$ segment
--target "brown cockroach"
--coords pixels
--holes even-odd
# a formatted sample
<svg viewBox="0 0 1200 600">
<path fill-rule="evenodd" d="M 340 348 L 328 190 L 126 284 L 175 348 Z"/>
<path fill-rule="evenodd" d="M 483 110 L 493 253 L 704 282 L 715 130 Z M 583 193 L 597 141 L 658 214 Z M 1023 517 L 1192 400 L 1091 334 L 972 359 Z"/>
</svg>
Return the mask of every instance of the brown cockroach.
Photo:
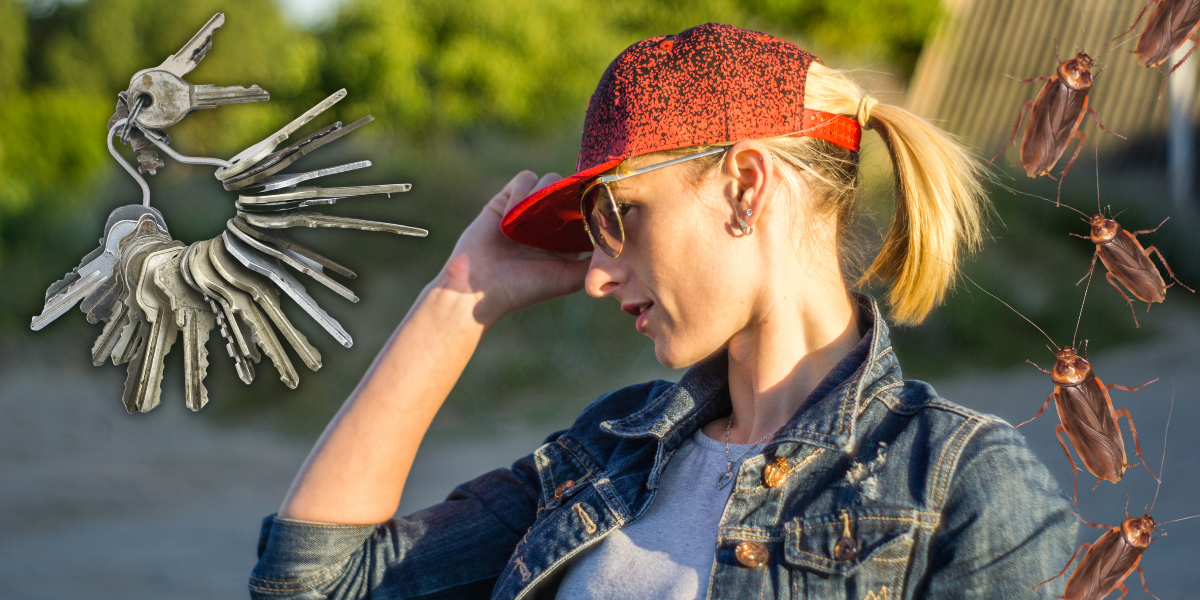
<svg viewBox="0 0 1200 600">
<path fill-rule="evenodd" d="M 1077 568 L 1067 580 L 1063 595 L 1054 597 L 1069 600 L 1100 600 L 1118 588 L 1122 591 L 1121 600 L 1129 592 L 1123 581 L 1136 570 L 1139 574 L 1145 591 L 1157 600 L 1157 596 L 1149 591 L 1144 572 L 1139 564 L 1142 555 L 1152 542 L 1162 535 L 1151 537 L 1157 528 L 1167 524 L 1200 516 L 1196 515 L 1157 524 L 1151 515 L 1154 503 L 1142 517 L 1130 518 L 1128 512 L 1128 496 L 1123 518 L 1120 526 L 1108 526 L 1088 522 L 1076 515 L 1085 525 L 1106 530 L 1094 543 L 1083 543 L 1072 556 L 1059 574 L 1034 586 L 1035 589 L 1062 576 L 1074 561 L 1079 558 Z M 1159 493 L 1156 487 L 1155 502 Z M 1164 461 L 1165 457 L 1165 438 L 1164 434 Z"/>
<path fill-rule="evenodd" d="M 1028 101 L 1023 105 L 1011 138 L 988 164 L 992 164 L 1015 141 L 1026 112 L 1032 108 L 1020 146 L 1020 162 L 1030 178 L 1048 175 L 1064 152 L 1072 138 L 1080 140 L 1076 150 L 1060 175 L 1058 189 L 1061 197 L 1061 184 L 1077 158 L 1087 136 L 1078 130 L 1085 115 L 1090 114 L 1100 129 L 1122 139 L 1126 138 L 1105 128 L 1095 111 L 1090 107 L 1088 95 L 1093 84 L 1093 59 L 1084 52 L 1077 53 L 1075 57 L 1064 61 L 1058 55 L 1057 41 L 1055 41 L 1055 54 L 1059 65 L 1054 75 L 1022 79 L 1003 73 L 1007 77 L 1022 83 L 1045 81 L 1035 100 Z"/>
<path fill-rule="evenodd" d="M 1140 66 L 1150 68 L 1158 68 L 1190 39 L 1194 44 L 1184 57 L 1174 65 L 1166 75 L 1168 78 L 1196 49 L 1196 44 L 1200 44 L 1200 37 L 1195 33 L 1200 25 L 1200 0 L 1150 0 L 1143 8 L 1129 29 L 1110 40 L 1110 43 L 1134 30 L 1151 5 L 1157 4 L 1147 20 L 1146 25 L 1138 36 L 1135 51 Z"/>
<path fill-rule="evenodd" d="M 1065 433 L 1088 471 L 1098 478 L 1096 485 L 1103 479 L 1115 483 L 1121 480 L 1127 467 L 1138 465 L 1126 463 L 1123 437 L 1118 422 L 1121 417 L 1126 418 L 1140 461 L 1142 457 L 1138 435 L 1128 409 L 1114 409 L 1109 393 L 1112 388 L 1135 392 L 1158 380 L 1157 378 L 1135 388 L 1112 383 L 1105 384 L 1096 375 L 1087 359 L 1078 355 L 1073 337 L 1072 345 L 1060 346 L 1038 326 L 1010 305 L 983 288 L 963 274 L 970 281 L 982 290 L 1015 312 L 1041 332 L 1058 349 L 1055 353 L 1056 361 L 1053 370 L 1046 370 L 1029 360 L 1025 361 L 1051 377 L 1055 387 L 1034 417 L 1016 426 L 1018 428 L 1040 417 L 1053 399 L 1061 421 L 1055 428 L 1056 435 L 1073 470 L 1074 480 L 1073 496 L 1077 506 L 1078 468 L 1061 434 Z M 1081 303 L 1080 321 L 1083 307 Z"/>
<path fill-rule="evenodd" d="M 1117 285 L 1118 281 L 1138 299 L 1147 303 L 1147 312 L 1152 302 L 1164 302 L 1166 290 L 1177 283 L 1182 287 L 1194 293 L 1193 289 L 1179 281 L 1158 249 L 1154 246 L 1143 248 L 1137 239 L 1137 235 L 1155 233 L 1170 217 L 1151 230 L 1129 231 L 1124 229 L 1111 217 L 1107 218 L 1098 213 L 1087 220 L 1092 228 L 1087 236 L 1071 233 L 1075 237 L 1087 239 L 1096 245 L 1089 270 L 1076 285 L 1092 275 L 1097 256 L 1109 271 L 1106 275 L 1107 280 L 1129 305 L 1133 314 L 1136 326 L 1140 327 L 1131 300 Z M 1151 253 L 1155 253 L 1175 283 L 1167 285 L 1150 258 Z"/>
</svg>

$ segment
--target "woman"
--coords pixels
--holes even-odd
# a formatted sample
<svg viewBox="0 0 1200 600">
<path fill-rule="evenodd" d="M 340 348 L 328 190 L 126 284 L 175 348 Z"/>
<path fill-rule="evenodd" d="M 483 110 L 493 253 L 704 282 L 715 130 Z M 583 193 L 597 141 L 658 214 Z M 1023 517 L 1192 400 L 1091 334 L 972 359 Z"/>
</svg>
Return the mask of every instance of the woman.
<svg viewBox="0 0 1200 600">
<path fill-rule="evenodd" d="M 855 197 L 861 127 L 881 135 L 896 169 L 897 217 L 867 275 L 891 282 L 887 297 L 893 319 L 915 324 L 940 302 L 961 254 L 977 245 L 986 208 L 976 161 L 942 131 L 901 109 L 873 102 L 848 78 L 786 41 L 725 25 L 705 24 L 679 34 L 640 41 L 618 56 L 603 76 L 588 108 L 577 174 L 567 178 L 519 173 L 464 232 L 442 272 L 426 287 L 361 384 L 318 441 L 277 515 L 266 518 L 250 590 L 255 597 L 730 598 L 1024 598 L 1053 593 L 1029 588 L 1054 574 L 1071 553 L 1076 527 L 1063 494 L 1011 425 L 940 399 L 926 383 L 903 380 L 875 300 L 848 290 L 843 270 Z M 445 502 L 403 519 L 393 519 L 412 461 L 426 429 L 490 325 L 509 312 L 582 288 L 595 297 L 616 297 L 667 367 L 691 367 L 677 384 L 655 381 L 618 390 L 593 401 L 569 430 L 551 435 L 531 456 L 458 487 Z"/>
</svg>

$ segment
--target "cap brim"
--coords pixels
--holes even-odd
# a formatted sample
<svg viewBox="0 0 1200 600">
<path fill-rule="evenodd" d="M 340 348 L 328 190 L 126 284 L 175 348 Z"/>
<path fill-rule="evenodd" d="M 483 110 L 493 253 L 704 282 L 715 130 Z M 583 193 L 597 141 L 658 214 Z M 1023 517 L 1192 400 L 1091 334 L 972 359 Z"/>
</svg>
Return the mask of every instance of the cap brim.
<svg viewBox="0 0 1200 600">
<path fill-rule="evenodd" d="M 594 249 L 583 225 L 583 216 L 580 211 L 580 187 L 589 180 L 621 163 L 623 158 L 615 158 L 565 178 L 532 193 L 513 207 L 502 219 L 501 230 L 507 237 L 525 245 L 557 252 L 589 252 Z"/>
</svg>

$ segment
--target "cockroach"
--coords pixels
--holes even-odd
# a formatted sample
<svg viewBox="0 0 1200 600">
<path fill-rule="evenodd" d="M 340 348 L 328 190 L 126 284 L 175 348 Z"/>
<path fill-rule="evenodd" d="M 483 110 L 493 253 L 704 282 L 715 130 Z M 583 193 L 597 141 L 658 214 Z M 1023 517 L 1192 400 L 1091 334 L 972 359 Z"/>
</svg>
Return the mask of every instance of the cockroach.
<svg viewBox="0 0 1200 600">
<path fill-rule="evenodd" d="M 983 288 L 963 274 L 970 281 L 986 293 L 1008 307 L 1036 328 L 1058 349 L 1055 353 L 1056 361 L 1053 370 L 1046 370 L 1029 360 L 1025 361 L 1051 377 L 1055 387 L 1034 417 L 1016 426 L 1018 428 L 1041 417 L 1050 402 L 1054 401 L 1060 420 L 1055 431 L 1063 451 L 1072 467 L 1074 479 L 1074 499 L 1077 506 L 1078 468 L 1061 434 L 1065 433 L 1088 471 L 1098 478 L 1096 485 L 1103 479 L 1115 483 L 1121 480 L 1127 467 L 1138 465 L 1126 463 L 1123 437 L 1118 422 L 1121 417 L 1126 418 L 1140 461 L 1142 457 L 1138 436 L 1128 408 L 1114 409 L 1109 393 L 1112 388 L 1135 392 L 1158 380 L 1157 378 L 1133 389 L 1114 383 L 1105 384 L 1096 375 L 1087 359 L 1078 355 L 1074 338 L 1070 346 L 1060 346 L 1038 326 L 1010 305 Z M 1080 321 L 1083 307 L 1081 303 Z"/>
<path fill-rule="evenodd" d="M 1071 209 L 1079 214 L 1091 228 L 1088 236 L 1070 232 L 1071 236 L 1087 239 L 1096 246 L 1089 269 L 1076 284 L 1077 286 L 1092 275 L 1098 257 L 1107 269 L 1106 280 L 1130 306 L 1136 326 L 1140 328 L 1132 301 L 1117 284 L 1118 281 L 1138 299 L 1147 303 L 1147 312 L 1152 302 L 1164 302 L 1166 290 L 1176 284 L 1194 293 L 1196 291 L 1178 280 L 1160 251 L 1154 246 L 1143 248 L 1137 239 L 1137 235 L 1154 233 L 1166 223 L 1168 217 L 1155 228 L 1149 230 L 1129 231 L 1122 228 L 1113 216 L 1105 217 L 1099 205 L 1099 190 L 1097 196 L 1097 214 L 1090 216 L 1079 209 L 1032 194 L 1024 194 Z M 1174 282 L 1168 286 L 1150 258 L 1151 253 L 1156 254 Z M 1097 178 L 1097 191 L 1100 183 Z"/>
<path fill-rule="evenodd" d="M 1152 302 L 1164 302 L 1166 290 L 1177 283 L 1182 287 L 1194 293 L 1193 289 L 1179 281 L 1158 249 L 1154 246 L 1143 248 L 1137 239 L 1137 235 L 1155 233 L 1170 217 L 1153 229 L 1132 232 L 1124 229 L 1111 217 L 1096 214 L 1088 219 L 1091 230 L 1088 236 L 1071 233 L 1071 235 L 1091 241 L 1096 246 L 1089 269 L 1076 285 L 1091 276 L 1098 257 L 1109 271 L 1105 276 L 1108 282 L 1130 306 L 1136 326 L 1140 328 L 1131 300 L 1117 284 L 1118 281 L 1138 299 L 1147 303 L 1147 312 Z M 1173 280 L 1173 284 L 1167 285 L 1150 258 L 1151 253 L 1157 254 L 1159 259 Z"/>
<path fill-rule="evenodd" d="M 1142 517 L 1130 518 L 1128 512 L 1128 495 L 1123 518 L 1120 526 L 1108 526 L 1088 522 L 1076 515 L 1085 525 L 1106 530 L 1095 542 L 1082 544 L 1072 556 L 1059 574 L 1034 586 L 1035 589 L 1063 575 L 1073 562 L 1079 559 L 1076 569 L 1067 580 L 1063 595 L 1055 597 L 1067 600 L 1100 600 L 1118 588 L 1122 593 L 1119 600 L 1124 598 L 1129 591 L 1124 582 L 1134 571 L 1138 572 L 1145 591 L 1157 600 L 1157 596 L 1150 592 L 1140 562 L 1143 552 L 1147 550 L 1152 542 L 1162 535 L 1151 537 L 1158 528 L 1167 524 L 1200 516 L 1196 515 L 1157 524 L 1151 515 L 1154 503 Z M 1159 493 L 1156 486 L 1155 502 Z M 1164 461 L 1165 457 L 1165 438 L 1164 434 Z"/>
<path fill-rule="evenodd" d="M 1080 141 L 1060 176 L 1058 188 L 1060 198 L 1062 182 L 1076 160 L 1087 138 L 1079 129 L 1085 115 L 1090 114 L 1100 129 L 1122 139 L 1126 138 L 1105 128 L 1095 111 L 1089 105 L 1089 93 L 1093 84 L 1093 59 L 1084 52 L 1078 52 L 1074 58 L 1064 61 L 1059 57 L 1057 44 L 1055 40 L 1055 55 L 1059 65 L 1054 75 L 1022 79 L 1003 73 L 1007 77 L 1022 83 L 1045 81 L 1035 100 L 1028 101 L 1023 105 L 1011 138 L 988 164 L 992 164 L 1015 141 L 1026 112 L 1032 108 L 1020 146 L 1020 162 L 1030 178 L 1048 175 L 1064 152 L 1072 138 Z"/>
<path fill-rule="evenodd" d="M 1110 43 L 1134 30 L 1151 5 L 1157 5 L 1148 18 L 1145 27 L 1138 36 L 1135 51 L 1140 66 L 1150 68 L 1158 68 L 1189 40 L 1193 42 L 1193 46 L 1182 59 L 1175 64 L 1165 76 L 1169 77 L 1195 51 L 1200 39 L 1196 33 L 1200 25 L 1200 0 L 1150 0 L 1143 8 L 1129 29 L 1110 40 Z"/>
</svg>

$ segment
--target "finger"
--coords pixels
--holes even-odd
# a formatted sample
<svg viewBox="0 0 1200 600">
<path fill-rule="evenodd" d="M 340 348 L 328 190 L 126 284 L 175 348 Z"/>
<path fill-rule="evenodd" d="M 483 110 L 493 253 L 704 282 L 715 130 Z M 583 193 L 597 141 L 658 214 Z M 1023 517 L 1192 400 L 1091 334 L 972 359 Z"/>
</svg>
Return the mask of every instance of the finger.
<svg viewBox="0 0 1200 600">
<path fill-rule="evenodd" d="M 562 179 L 562 177 L 556 173 L 548 173 L 539 180 L 530 193 L 535 192 Z"/>
<path fill-rule="evenodd" d="M 526 190 L 533 186 L 537 180 L 537 175 L 529 170 L 524 170 L 515 175 L 508 183 L 492 200 L 501 199 L 506 206 L 511 203 L 513 197 L 516 196 L 523 198 L 528 192 L 518 193 L 518 190 Z"/>
</svg>

